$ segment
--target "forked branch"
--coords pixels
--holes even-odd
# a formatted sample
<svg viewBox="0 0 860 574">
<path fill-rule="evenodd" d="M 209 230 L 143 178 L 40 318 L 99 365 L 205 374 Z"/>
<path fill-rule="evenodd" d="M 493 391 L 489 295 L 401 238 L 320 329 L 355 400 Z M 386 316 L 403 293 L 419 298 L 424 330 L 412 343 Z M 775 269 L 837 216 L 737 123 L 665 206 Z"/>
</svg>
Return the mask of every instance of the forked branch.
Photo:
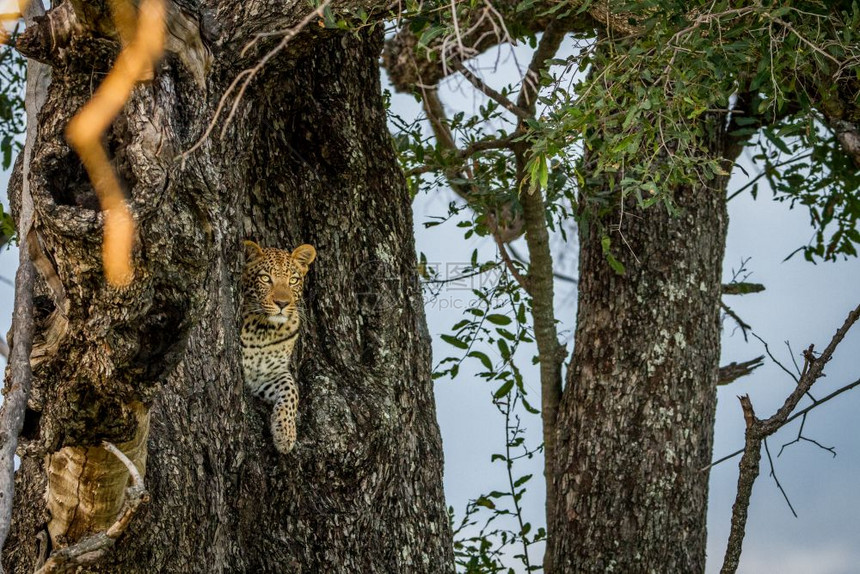
<svg viewBox="0 0 860 574">
<path fill-rule="evenodd" d="M 824 351 L 817 357 L 814 352 L 814 346 L 810 345 L 803 353 L 804 365 L 795 388 L 775 414 L 763 420 L 756 417 L 751 401 L 748 396 L 739 397 L 742 407 L 746 423 L 745 445 L 741 459 L 737 493 L 732 515 L 730 535 L 721 574 L 733 574 L 737 569 L 741 553 L 750 499 L 753 486 L 758 475 L 762 444 L 765 440 L 794 418 L 790 416 L 803 396 L 809 392 L 812 386 L 823 374 L 824 367 L 849 330 L 860 318 L 860 304 L 849 313 L 844 323 L 837 331 Z"/>
</svg>

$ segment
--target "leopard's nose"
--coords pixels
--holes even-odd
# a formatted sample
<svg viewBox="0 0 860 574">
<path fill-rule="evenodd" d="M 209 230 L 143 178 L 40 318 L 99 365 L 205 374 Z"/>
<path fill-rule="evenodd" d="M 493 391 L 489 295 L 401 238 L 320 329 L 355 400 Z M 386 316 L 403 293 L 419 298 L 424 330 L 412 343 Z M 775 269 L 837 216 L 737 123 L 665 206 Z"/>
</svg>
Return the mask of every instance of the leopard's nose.
<svg viewBox="0 0 860 574">
<path fill-rule="evenodd" d="M 281 310 L 285 309 L 289 304 L 289 301 L 285 300 L 280 300 L 276 299 L 272 302 Z"/>
</svg>

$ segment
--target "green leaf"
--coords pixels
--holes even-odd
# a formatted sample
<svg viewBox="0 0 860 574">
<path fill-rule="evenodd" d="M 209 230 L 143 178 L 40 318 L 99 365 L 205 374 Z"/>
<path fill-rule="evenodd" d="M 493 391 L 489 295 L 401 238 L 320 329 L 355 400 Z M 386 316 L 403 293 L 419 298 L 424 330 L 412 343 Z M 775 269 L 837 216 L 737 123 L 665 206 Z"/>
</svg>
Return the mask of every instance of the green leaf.
<svg viewBox="0 0 860 574">
<path fill-rule="evenodd" d="M 468 349 L 468 344 L 465 342 L 453 336 L 447 334 L 443 334 L 439 337 L 446 342 L 457 348 L 464 349 Z"/>
<path fill-rule="evenodd" d="M 507 343 L 504 339 L 498 339 L 497 342 L 497 346 L 503 359 L 507 361 L 511 357 L 510 349 Z"/>
<path fill-rule="evenodd" d="M 547 189 L 548 185 L 548 167 L 547 163 L 546 158 L 542 156 L 541 158 L 539 176 L 539 183 L 542 189 Z"/>
<path fill-rule="evenodd" d="M 499 325 L 507 325 L 511 323 L 512 319 L 506 315 L 496 314 L 491 314 L 486 316 L 486 320 L 494 324 Z"/>
<path fill-rule="evenodd" d="M 508 380 L 500 386 L 494 394 L 494 398 L 497 399 L 501 398 L 507 395 L 512 389 L 514 384 L 514 380 Z"/>
<path fill-rule="evenodd" d="M 514 487 L 518 487 L 524 484 L 529 480 L 531 479 L 533 475 L 532 474 L 528 474 L 521 477 L 514 482 Z"/>
<path fill-rule="evenodd" d="M 601 241 L 602 250 L 611 268 L 619 275 L 624 275 L 626 270 L 623 264 L 615 258 L 611 251 L 611 240 L 608 236 L 604 236 Z"/>
<path fill-rule="evenodd" d="M 493 369 L 492 362 L 486 354 L 479 351 L 473 351 L 466 355 L 472 357 L 481 361 L 481 362 L 488 371 L 492 371 Z"/>
</svg>

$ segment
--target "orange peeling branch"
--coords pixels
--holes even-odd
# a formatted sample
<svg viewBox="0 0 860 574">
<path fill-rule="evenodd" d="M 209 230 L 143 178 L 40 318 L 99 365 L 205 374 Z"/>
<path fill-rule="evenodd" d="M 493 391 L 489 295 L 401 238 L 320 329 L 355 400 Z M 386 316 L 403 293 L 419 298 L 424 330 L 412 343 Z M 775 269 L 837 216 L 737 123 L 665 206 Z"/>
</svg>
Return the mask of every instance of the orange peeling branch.
<svg viewBox="0 0 860 574">
<path fill-rule="evenodd" d="M 165 31 L 165 0 L 143 0 L 139 7 L 137 25 L 130 43 L 121 51 L 113 68 L 92 97 L 68 124 L 66 132 L 68 141 L 80 157 L 98 196 L 104 216 L 103 264 L 106 278 L 112 285 L 123 286 L 129 284 L 133 275 L 131 259 L 134 231 L 134 222 L 117 178 L 101 143 L 101 138 L 127 101 L 136 83 L 152 77 L 154 65 L 162 54 Z M 122 14 L 133 8 L 132 2 L 118 0 L 111 3 L 114 14 Z"/>
</svg>

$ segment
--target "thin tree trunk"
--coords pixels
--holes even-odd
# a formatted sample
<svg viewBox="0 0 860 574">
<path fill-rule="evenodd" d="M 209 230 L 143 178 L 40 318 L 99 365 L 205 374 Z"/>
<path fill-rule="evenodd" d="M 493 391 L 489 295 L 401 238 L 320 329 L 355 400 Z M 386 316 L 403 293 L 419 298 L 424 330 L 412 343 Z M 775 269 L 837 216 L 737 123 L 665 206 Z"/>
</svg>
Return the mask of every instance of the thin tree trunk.
<svg viewBox="0 0 860 574">
<path fill-rule="evenodd" d="M 66 311 L 45 301 L 36 334 L 41 353 L 34 372 L 34 393 L 25 423 L 12 529 L 2 560 L 9 572 L 32 572 L 37 559 L 36 537 L 45 529 L 45 456 L 62 448 L 130 440 L 139 430 L 133 409 L 142 402 L 150 417 L 145 483 L 153 499 L 94 572 L 452 572 L 451 535 L 442 492 L 442 453 L 431 387 L 429 342 L 415 270 L 410 200 L 387 133 L 378 76 L 381 34 L 325 34 L 297 39 L 289 54 L 271 60 L 249 88 L 224 139 L 214 136 L 187 158 L 179 157 L 203 132 L 225 87 L 248 62 L 237 58 L 235 48 L 272 21 L 245 21 L 229 7 L 217 13 L 223 27 L 215 42 L 211 7 L 199 8 L 206 16 L 183 16 L 200 25 L 203 36 L 184 40 L 206 64 L 198 67 L 188 53 L 169 52 L 151 84 L 137 88 L 106 139 L 116 169 L 126 186 L 137 225 L 134 282 L 125 290 L 106 286 L 100 264 L 101 219 L 90 184 L 62 135 L 66 122 L 88 97 L 93 74 L 107 68 L 104 53 L 115 53 L 116 41 L 78 37 L 77 52 L 38 54 L 55 68 L 43 114 L 30 179 L 42 252 L 64 287 Z M 296 370 L 301 396 L 297 448 L 286 457 L 276 453 L 268 433 L 268 406 L 243 392 L 238 339 L 238 287 L 243 237 L 276 247 L 312 243 L 319 254 L 308 279 L 304 328 Z M 56 324 L 64 323 L 57 345 L 50 345 Z"/>
</svg>

